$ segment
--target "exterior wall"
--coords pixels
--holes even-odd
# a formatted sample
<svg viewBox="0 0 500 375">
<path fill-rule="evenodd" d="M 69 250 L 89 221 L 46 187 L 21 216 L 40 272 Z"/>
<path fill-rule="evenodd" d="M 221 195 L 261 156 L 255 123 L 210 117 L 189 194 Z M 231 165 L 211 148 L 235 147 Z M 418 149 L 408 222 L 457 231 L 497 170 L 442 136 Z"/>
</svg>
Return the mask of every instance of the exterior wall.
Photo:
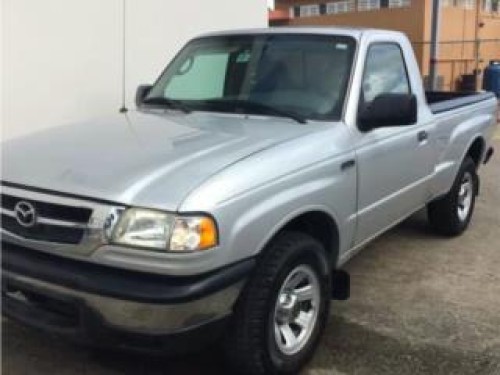
<svg viewBox="0 0 500 375">
<path fill-rule="evenodd" d="M 463 7 L 443 6 L 441 11 L 440 50 L 438 62 L 438 73 L 442 78 L 443 90 L 455 90 L 459 88 L 462 75 L 467 74 L 473 74 L 476 68 L 481 72 L 492 59 L 500 59 L 500 14 L 493 12 L 485 12 L 482 6 L 482 0 L 476 0 L 474 9 L 467 9 Z M 355 11 L 347 13 L 298 18 L 292 18 L 286 23 L 290 25 L 340 25 L 381 28 L 398 30 L 406 33 L 412 42 L 423 76 L 429 75 L 431 28 L 432 0 L 411 0 L 411 7 L 401 8 L 386 8 L 369 11 Z M 277 8 L 285 10 L 295 5 L 326 3 L 332 0 L 278 0 Z M 480 38 L 479 49 L 479 61 L 476 66 L 476 38 Z M 476 28 L 476 20 L 484 26 Z M 476 7 L 479 2 L 481 6 L 478 11 Z"/>
<path fill-rule="evenodd" d="M 125 31 L 126 37 L 126 86 L 127 106 L 132 109 L 137 84 L 153 82 L 174 53 L 189 39 L 200 33 L 213 30 L 252 27 L 264 27 L 267 23 L 267 0 L 237 2 L 233 0 L 191 0 L 188 7 L 183 1 L 148 0 L 1 0 L 2 16 L 2 66 L 1 115 L 3 138 L 11 138 L 48 127 L 114 113 L 121 107 L 122 89 L 123 22 L 124 2 L 126 15 Z"/>
<path fill-rule="evenodd" d="M 417 42 L 421 41 L 425 26 L 427 7 L 427 0 L 425 1 L 412 1 L 411 6 L 404 8 L 390 8 L 367 11 L 357 11 L 339 14 L 325 15 L 315 17 L 293 18 L 289 20 L 289 25 L 323 25 L 352 26 L 377 28 L 397 30 L 406 33 L 412 42 Z M 424 54 L 426 48 L 422 45 L 416 45 L 415 50 L 420 67 L 423 68 Z M 315 3 L 308 0 L 300 0 L 290 2 L 295 5 Z M 286 0 L 280 3 L 280 6 L 284 7 Z"/>
<path fill-rule="evenodd" d="M 443 7 L 441 15 L 440 45 L 439 49 L 438 72 L 443 78 L 445 90 L 455 90 L 460 88 L 461 75 L 466 74 L 472 75 L 478 68 L 478 87 L 480 87 L 481 73 L 492 59 L 500 59 L 500 13 L 487 13 L 481 9 L 462 9 L 454 7 Z M 424 59 L 428 61 L 430 46 L 430 32 L 431 26 L 430 3 L 429 11 L 426 16 L 428 27 L 425 27 L 424 41 L 426 41 Z M 428 74 L 428 64 L 424 64 L 423 75 Z M 478 54 L 479 59 L 476 63 L 476 54 Z M 480 40 L 478 44 L 474 43 L 476 39 Z M 476 27 L 476 23 L 483 26 Z"/>
<path fill-rule="evenodd" d="M 471 10 L 457 7 L 443 6 L 441 10 L 441 25 L 439 39 L 441 43 L 439 46 L 439 57 L 437 63 L 438 75 L 442 77 L 442 89 L 447 90 L 455 90 L 459 88 L 462 74 L 472 74 L 475 68 L 475 43 L 466 41 L 473 41 L 476 37 L 475 33 L 476 31 L 475 27 L 477 14 L 476 9 Z M 432 2 L 428 0 L 428 8 L 425 17 L 426 18 L 424 31 L 422 39 L 423 43 L 421 47 L 423 50 L 422 54 L 423 62 L 428 62 L 430 59 L 431 22 Z M 429 63 L 422 63 L 422 73 L 424 76 L 428 75 L 429 69 Z"/>
<path fill-rule="evenodd" d="M 295 18 L 290 20 L 290 25 L 311 25 L 309 24 L 322 25 L 353 26 L 391 29 L 401 31 L 406 33 L 411 40 L 420 40 L 423 32 L 423 18 L 415 15 L 423 13 L 424 3 L 420 1 L 413 6 L 408 8 L 382 9 L 378 10 L 354 12 L 328 15 L 313 17 Z"/>
<path fill-rule="evenodd" d="M 401 8 L 389 8 L 367 11 L 357 11 L 345 13 L 318 16 L 314 17 L 292 18 L 289 22 L 290 25 L 326 25 L 353 26 L 390 29 L 397 30 L 404 32 L 408 35 L 410 39 L 416 41 L 421 40 L 424 24 L 424 17 L 425 1 L 413 1 L 411 7 Z M 306 4 L 312 4 L 322 2 L 313 0 L 300 0 L 289 2 L 295 5 Z M 280 6 L 284 5 L 283 1 Z"/>
<path fill-rule="evenodd" d="M 500 13 L 493 14 L 482 12 L 480 16 L 480 22 L 485 25 L 479 29 L 479 37 L 482 41 L 479 48 L 480 64 L 480 70 L 486 68 L 491 60 L 500 60 Z"/>
</svg>

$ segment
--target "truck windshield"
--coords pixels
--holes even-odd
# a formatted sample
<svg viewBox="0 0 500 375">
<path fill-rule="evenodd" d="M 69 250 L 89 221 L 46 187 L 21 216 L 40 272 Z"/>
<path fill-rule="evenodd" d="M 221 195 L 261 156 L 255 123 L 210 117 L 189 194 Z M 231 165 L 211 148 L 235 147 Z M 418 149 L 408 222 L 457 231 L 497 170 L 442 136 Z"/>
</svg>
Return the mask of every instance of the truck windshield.
<svg viewBox="0 0 500 375">
<path fill-rule="evenodd" d="M 340 120 L 352 65 L 356 42 L 352 37 L 327 35 L 259 34 L 258 35 L 205 37 L 191 41 L 177 56 L 160 77 L 144 101 L 145 105 L 163 105 L 191 110 L 259 114 L 289 117 L 303 123 L 305 119 L 324 120 Z"/>
</svg>

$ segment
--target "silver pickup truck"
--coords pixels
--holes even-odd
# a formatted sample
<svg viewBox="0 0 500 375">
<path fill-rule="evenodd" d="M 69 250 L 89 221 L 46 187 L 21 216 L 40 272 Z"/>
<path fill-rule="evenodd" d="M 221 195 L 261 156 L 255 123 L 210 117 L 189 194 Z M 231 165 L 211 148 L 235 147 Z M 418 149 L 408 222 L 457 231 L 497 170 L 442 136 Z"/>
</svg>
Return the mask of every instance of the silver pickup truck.
<svg viewBox="0 0 500 375">
<path fill-rule="evenodd" d="M 349 275 L 340 268 L 367 243 L 421 208 L 427 207 L 430 225 L 443 236 L 459 235 L 469 226 L 479 188 L 478 168 L 490 159 L 497 103 L 492 94 L 425 92 L 410 43 L 402 33 L 379 30 L 328 28 L 285 28 L 215 33 L 198 37 L 185 46 L 152 86 L 141 86 L 137 92 L 137 109 L 102 121 L 55 128 L 3 143 L 2 208 L 2 305 L 4 316 L 93 345 L 172 353 L 197 348 L 215 340 L 223 342 L 228 361 L 238 374 L 276 374 L 296 372 L 308 361 L 318 343 L 329 314 L 331 299 L 346 299 L 349 294 Z"/>
</svg>

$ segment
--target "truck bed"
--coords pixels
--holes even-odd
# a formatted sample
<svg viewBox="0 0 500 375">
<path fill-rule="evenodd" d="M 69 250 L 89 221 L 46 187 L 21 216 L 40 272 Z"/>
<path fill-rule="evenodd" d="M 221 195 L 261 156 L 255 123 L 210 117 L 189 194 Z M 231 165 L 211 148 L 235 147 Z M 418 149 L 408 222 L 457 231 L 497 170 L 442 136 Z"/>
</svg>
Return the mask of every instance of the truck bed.
<svg viewBox="0 0 500 375">
<path fill-rule="evenodd" d="M 426 91 L 426 98 L 431 111 L 435 114 L 441 113 L 483 101 L 491 99 L 494 95 L 492 92 L 450 92 L 430 91 Z"/>
</svg>

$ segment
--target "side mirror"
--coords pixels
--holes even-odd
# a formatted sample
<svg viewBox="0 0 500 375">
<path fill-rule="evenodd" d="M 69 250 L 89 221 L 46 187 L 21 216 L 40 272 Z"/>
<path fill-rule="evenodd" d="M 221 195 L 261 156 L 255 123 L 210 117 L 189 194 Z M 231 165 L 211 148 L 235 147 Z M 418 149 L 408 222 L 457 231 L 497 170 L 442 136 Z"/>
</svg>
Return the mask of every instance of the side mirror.
<svg viewBox="0 0 500 375">
<path fill-rule="evenodd" d="M 149 93 L 153 86 L 151 85 L 140 85 L 137 89 L 136 93 L 135 102 L 136 106 L 139 107 L 142 105 L 144 99 Z"/>
<path fill-rule="evenodd" d="M 361 111 L 358 117 L 358 127 L 363 131 L 368 131 L 375 128 L 397 126 L 412 125 L 417 122 L 417 100 L 415 95 L 411 94 L 381 94 L 374 99 L 368 106 Z"/>
</svg>

